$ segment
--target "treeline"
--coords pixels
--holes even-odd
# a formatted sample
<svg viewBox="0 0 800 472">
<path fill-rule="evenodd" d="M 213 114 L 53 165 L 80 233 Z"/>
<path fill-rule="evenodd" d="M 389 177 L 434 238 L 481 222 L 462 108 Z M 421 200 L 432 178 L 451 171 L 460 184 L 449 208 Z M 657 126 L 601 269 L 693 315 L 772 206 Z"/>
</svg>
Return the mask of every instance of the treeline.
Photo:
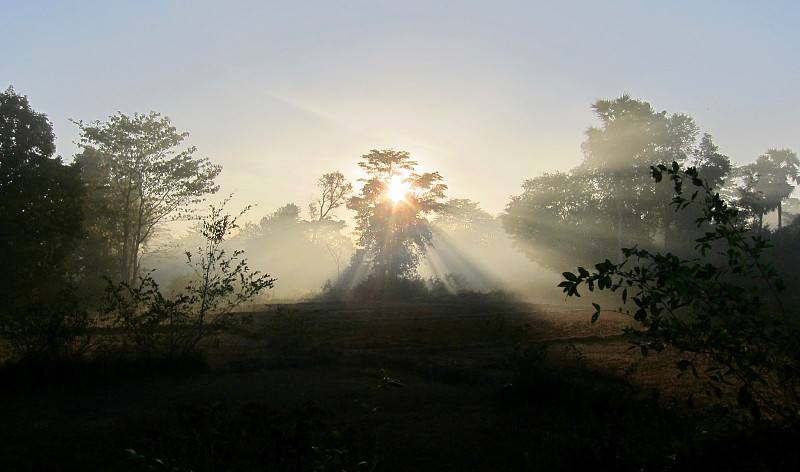
<svg viewBox="0 0 800 472">
<path fill-rule="evenodd" d="M 702 236 L 696 222 L 699 213 L 690 210 L 678 212 L 670 206 L 671 190 L 668 186 L 656 185 L 650 175 L 651 166 L 676 162 L 683 167 L 695 167 L 703 179 L 730 204 L 738 209 L 738 223 L 775 240 L 782 259 L 786 256 L 796 257 L 783 240 L 797 233 L 794 212 L 786 211 L 787 204 L 796 212 L 797 200 L 790 197 L 800 178 L 800 159 L 791 149 L 769 149 L 752 163 L 737 167 L 720 150 L 708 133 L 700 134 L 699 126 L 688 115 L 655 111 L 650 104 L 625 95 L 613 100 L 600 100 L 592 105 L 601 125 L 589 127 L 582 145 L 583 161 L 571 171 L 546 174 L 524 181 L 522 193 L 511 198 L 503 217 L 504 227 L 519 249 L 537 263 L 559 272 L 566 267 L 585 265 L 608 258 L 613 261 L 622 260 L 621 248 L 634 246 L 685 255 L 692 254 L 697 238 Z M 777 212 L 775 226 L 766 223 L 765 216 Z"/>
<path fill-rule="evenodd" d="M 237 230 L 237 218 L 214 206 L 204 218 L 195 214 L 198 202 L 219 189 L 214 180 L 222 169 L 205 158 L 196 158 L 194 147 L 180 147 L 187 134 L 176 131 L 168 118 L 155 113 L 111 116 L 107 122 L 77 123 L 81 131 L 80 151 L 69 165 L 56 155 L 52 126 L 45 115 L 32 110 L 26 97 L 9 88 L 0 95 L 0 232 L 0 340 L 6 357 L 39 360 L 82 356 L 94 346 L 98 328 L 121 327 L 130 347 L 141 355 L 174 357 L 192 354 L 200 340 L 211 334 L 239 304 L 273 285 L 272 277 L 250 269 L 239 251 L 227 252 L 221 243 Z M 142 270 L 142 253 L 160 225 L 170 220 L 189 217 L 198 218 L 201 239 L 195 251 L 186 252 L 186 264 L 194 273 L 178 293 L 165 294 L 149 271 Z"/>
<path fill-rule="evenodd" d="M 606 259 L 620 260 L 622 247 L 652 248 L 677 254 L 691 254 L 700 232 L 692 211 L 676 212 L 669 205 L 671 192 L 652 183 L 650 166 L 675 162 L 696 168 L 702 177 L 738 210 L 738 223 L 770 238 L 776 246 L 778 269 L 794 272 L 799 256 L 795 250 L 800 222 L 795 223 L 791 193 L 800 179 L 800 159 L 790 149 L 770 149 L 750 164 L 736 168 L 689 116 L 655 111 L 650 104 L 627 96 L 592 104 L 601 125 L 587 128 L 582 163 L 572 170 L 543 175 L 524 181 L 522 193 L 512 198 L 501 216 L 490 215 L 469 199 L 447 198 L 444 178 L 437 172 L 420 172 L 408 153 L 391 149 L 369 151 L 358 164 L 366 173 L 356 189 L 340 171 L 325 173 L 317 181 L 317 190 L 306 211 L 291 202 L 247 225 L 214 206 L 204 220 L 197 213 L 204 198 L 217 192 L 221 168 L 183 143 L 188 133 L 177 131 L 168 118 L 155 113 L 110 116 L 106 122 L 73 122 L 80 128 L 80 151 L 69 164 L 56 155 L 52 127 L 46 116 L 33 110 L 25 97 L 10 88 L 0 95 L 0 208 L 4 223 L 0 231 L 0 335 L 18 352 L 53 355 L 73 344 L 79 333 L 103 315 L 120 324 L 125 317 L 155 326 L 207 324 L 208 294 L 208 284 L 218 280 L 216 299 L 240 302 L 242 292 L 252 299 L 276 280 L 249 268 L 266 269 L 283 284 L 299 288 L 282 296 L 296 296 L 315 288 L 337 297 L 357 289 L 378 297 L 386 286 L 421 286 L 419 268 L 424 261 L 433 273 L 426 286 L 441 293 L 496 288 L 496 280 L 485 268 L 498 265 L 506 234 L 530 260 L 553 271 Z M 172 282 L 153 273 L 142 257 L 157 246 L 156 236 L 168 221 L 196 219 L 195 232 L 177 243 L 179 268 L 167 271 Z M 340 212 L 346 208 L 354 214 L 355 229 L 350 233 Z M 777 217 L 774 227 L 766 221 L 773 212 Z M 236 283 L 231 274 L 248 275 Z"/>
</svg>

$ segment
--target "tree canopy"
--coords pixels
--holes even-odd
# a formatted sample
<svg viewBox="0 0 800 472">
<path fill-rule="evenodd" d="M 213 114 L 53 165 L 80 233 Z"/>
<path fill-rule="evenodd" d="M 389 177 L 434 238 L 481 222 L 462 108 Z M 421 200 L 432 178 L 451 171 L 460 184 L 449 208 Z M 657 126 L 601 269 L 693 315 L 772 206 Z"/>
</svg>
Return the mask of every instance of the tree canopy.
<svg viewBox="0 0 800 472">
<path fill-rule="evenodd" d="M 11 292 L 20 291 L 22 286 L 40 285 L 39 281 L 45 285 L 52 280 L 50 276 L 63 270 L 81 232 L 83 192 L 77 167 L 65 165 L 59 157 L 54 157 L 55 148 L 52 127 L 46 116 L 33 110 L 26 98 L 10 88 L 0 94 L 0 217 L 4 223 L 0 227 L 0 273 L 2 290 Z"/>
<path fill-rule="evenodd" d="M 54 157 L 55 148 L 52 127 L 46 116 L 33 110 L 27 99 L 10 88 L 0 94 L 0 229 L 0 335 L 11 340 L 14 347 L 27 355 L 52 355 L 65 344 L 55 341 L 72 339 L 72 328 L 84 318 L 73 309 L 75 300 L 67 288 L 71 280 L 70 258 L 80 236 L 83 217 L 82 203 L 83 193 L 78 168 L 73 165 L 65 165 L 59 157 Z"/>
<path fill-rule="evenodd" d="M 599 258 L 619 259 L 618 249 L 634 242 L 647 246 L 676 247 L 683 243 L 680 233 L 684 220 L 666 207 L 664 191 L 656 188 L 647 173 L 648 166 L 675 161 L 683 163 L 693 159 L 716 179 L 721 179 L 729 168 L 728 158 L 720 154 L 707 134 L 697 143 L 698 126 L 686 115 L 655 111 L 649 103 L 624 95 L 614 100 L 598 100 L 592 106 L 602 124 L 587 128 L 586 139 L 582 144 L 584 161 L 572 171 L 547 174 L 525 181 L 522 194 L 512 197 L 503 216 L 504 227 L 517 246 L 535 261 L 559 271 L 567 263 L 584 263 Z"/>
<path fill-rule="evenodd" d="M 219 187 L 213 182 L 221 170 L 220 166 L 211 164 L 207 158 L 194 159 L 195 147 L 177 149 L 188 135 L 177 131 L 168 118 L 152 111 L 147 114 L 126 115 L 120 112 L 112 116 L 104 124 L 98 121 L 88 124 L 77 122 L 82 134 L 81 144 L 83 151 L 76 159 L 82 169 L 90 194 L 95 194 L 94 201 L 101 207 L 96 209 L 100 218 L 93 221 L 92 229 L 105 236 L 117 255 L 119 276 L 124 281 L 131 282 L 139 273 L 141 251 L 151 238 L 155 227 L 170 217 L 180 216 L 189 210 L 190 205 L 197 203 L 207 194 L 215 193 Z"/>
<path fill-rule="evenodd" d="M 353 256 L 367 263 L 381 276 L 398 277 L 411 275 L 415 272 L 420 256 L 431 242 L 432 236 L 427 217 L 435 214 L 441 210 L 447 187 L 438 172 L 416 173 L 417 161 L 411 160 L 408 151 L 382 150 L 373 150 L 368 154 L 363 155 L 359 166 L 366 172 L 367 177 L 359 180 L 364 183 L 359 192 L 348 200 L 347 207 L 356 212 L 356 231 L 359 236 L 359 251 Z"/>
<path fill-rule="evenodd" d="M 788 149 L 776 149 L 772 148 L 757 158 L 755 162 L 744 166 L 738 169 L 738 174 L 741 179 L 741 184 L 735 189 L 739 196 L 737 203 L 751 215 L 753 225 L 761 231 L 764 226 L 763 219 L 765 214 L 774 210 L 778 210 L 778 230 L 783 226 L 782 216 L 782 203 L 789 198 L 794 189 L 794 184 L 800 183 L 800 160 L 795 152 Z"/>
</svg>

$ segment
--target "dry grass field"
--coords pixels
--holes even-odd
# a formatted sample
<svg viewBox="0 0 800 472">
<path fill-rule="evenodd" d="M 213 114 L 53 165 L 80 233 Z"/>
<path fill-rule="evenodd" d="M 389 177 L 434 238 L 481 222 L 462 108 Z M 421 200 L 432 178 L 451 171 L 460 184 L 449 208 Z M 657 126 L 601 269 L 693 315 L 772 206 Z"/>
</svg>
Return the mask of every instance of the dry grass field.
<svg viewBox="0 0 800 472">
<path fill-rule="evenodd" d="M 686 398 L 699 387 L 691 376 L 676 380 L 675 353 L 652 354 L 645 359 L 620 335 L 628 319 L 612 313 L 590 324 L 591 309 L 476 299 L 446 302 L 389 302 L 359 305 L 335 303 L 258 307 L 238 315 L 237 324 L 206 349 L 205 360 L 170 364 L 106 362 L 82 368 L 64 366 L 65 372 L 4 370 L 0 395 L 0 470 L 137 470 L 220 471 L 271 470 L 482 471 L 553 470 L 736 470 L 739 466 L 767 470 L 797 465 L 797 453 L 775 459 L 775 451 L 785 451 L 797 435 L 776 431 L 754 449 L 749 433 L 728 428 L 715 432 L 713 411 L 686 408 Z"/>
</svg>

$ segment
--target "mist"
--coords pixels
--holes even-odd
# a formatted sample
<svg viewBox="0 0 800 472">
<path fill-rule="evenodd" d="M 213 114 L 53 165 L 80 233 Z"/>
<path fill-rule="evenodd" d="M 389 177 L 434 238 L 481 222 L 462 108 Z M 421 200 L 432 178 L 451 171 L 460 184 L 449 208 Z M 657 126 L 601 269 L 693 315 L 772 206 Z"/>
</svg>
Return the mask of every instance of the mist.
<svg viewBox="0 0 800 472">
<path fill-rule="evenodd" d="M 800 470 L 800 168 L 799 5 L 793 2 L 508 2 L 375 1 L 239 2 L 46 2 L 30 0 L 3 3 L 0 88 L 0 470 L 336 471 L 659 470 Z"/>
</svg>

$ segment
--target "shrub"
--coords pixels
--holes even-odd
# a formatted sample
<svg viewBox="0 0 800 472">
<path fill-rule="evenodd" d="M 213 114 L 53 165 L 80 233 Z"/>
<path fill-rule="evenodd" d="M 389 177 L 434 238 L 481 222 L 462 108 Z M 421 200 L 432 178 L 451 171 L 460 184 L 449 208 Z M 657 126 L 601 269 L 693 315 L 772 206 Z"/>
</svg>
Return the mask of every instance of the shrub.
<svg viewBox="0 0 800 472">
<path fill-rule="evenodd" d="M 260 292 L 273 286 L 275 279 L 258 271 L 251 271 L 243 255 L 243 251 L 237 250 L 229 255 L 220 245 L 237 225 L 236 221 L 249 207 L 235 217 L 221 213 L 225 203 L 219 207 L 211 206 L 210 214 L 202 223 L 202 233 L 205 239 L 205 246 L 197 249 L 196 254 L 186 252 L 187 262 L 195 275 L 181 293 L 170 297 L 164 296 L 152 276 L 152 272 L 140 277 L 136 286 L 123 283 L 115 284 L 109 280 L 106 292 L 106 312 L 114 315 L 116 325 L 123 328 L 144 353 L 173 358 L 192 354 L 200 341 L 212 335 L 229 321 L 234 309 Z"/>
<path fill-rule="evenodd" d="M 624 311 L 632 315 L 638 327 L 627 328 L 634 336 L 643 356 L 672 345 L 685 355 L 676 366 L 702 379 L 706 390 L 721 400 L 735 390 L 737 407 L 748 409 L 753 419 L 760 418 L 763 410 L 795 425 L 800 424 L 800 396 L 798 378 L 800 371 L 800 334 L 797 318 L 784 307 L 780 296 L 784 283 L 770 264 L 763 262 L 764 252 L 771 244 L 760 235 L 751 233 L 739 222 L 737 210 L 729 206 L 698 174 L 695 168 L 682 169 L 676 162 L 670 167 L 662 165 L 651 168 L 653 178 L 659 183 L 666 174 L 674 186 L 673 204 L 678 211 L 694 205 L 703 211 L 695 223 L 705 231 L 696 241 L 696 258 L 687 260 L 671 254 L 652 253 L 635 247 L 623 249 L 624 260 L 619 264 L 607 260 L 595 265 L 594 272 L 578 266 L 577 273 L 563 272 L 564 280 L 559 285 L 568 296 L 579 296 L 578 287 L 621 292 L 622 304 L 634 307 Z M 601 307 L 594 302 L 593 323 L 600 315 Z M 700 358 L 707 367 L 698 369 Z M 684 187 L 694 187 L 691 195 Z M 763 299 L 765 295 L 771 298 L 769 303 Z"/>
<path fill-rule="evenodd" d="M 76 297 L 71 294 L 68 286 L 60 290 L 55 287 L 51 293 L 40 296 L 31 295 L 29 299 L 13 306 L 7 306 L 0 310 L 0 337 L 6 341 L 12 358 L 30 361 L 49 361 L 57 358 L 78 356 L 86 350 L 91 340 L 91 321 L 87 312 L 82 309 Z"/>
</svg>

